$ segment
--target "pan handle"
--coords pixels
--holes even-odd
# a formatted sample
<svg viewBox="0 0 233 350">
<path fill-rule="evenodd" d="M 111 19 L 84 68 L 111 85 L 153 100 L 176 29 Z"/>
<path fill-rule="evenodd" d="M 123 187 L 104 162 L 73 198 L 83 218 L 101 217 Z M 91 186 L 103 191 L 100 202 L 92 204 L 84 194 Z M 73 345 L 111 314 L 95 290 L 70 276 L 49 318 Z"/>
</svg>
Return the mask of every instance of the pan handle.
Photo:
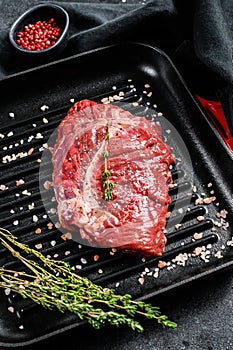
<svg viewBox="0 0 233 350">
<path fill-rule="evenodd" d="M 215 101 L 207 100 L 197 95 L 196 96 L 196 97 L 201 105 L 204 109 L 206 113 L 209 117 L 217 130 L 221 136 L 225 143 L 227 145 L 231 152 L 233 152 L 233 138 L 232 136 L 222 109 L 221 103 L 219 101 Z"/>
</svg>

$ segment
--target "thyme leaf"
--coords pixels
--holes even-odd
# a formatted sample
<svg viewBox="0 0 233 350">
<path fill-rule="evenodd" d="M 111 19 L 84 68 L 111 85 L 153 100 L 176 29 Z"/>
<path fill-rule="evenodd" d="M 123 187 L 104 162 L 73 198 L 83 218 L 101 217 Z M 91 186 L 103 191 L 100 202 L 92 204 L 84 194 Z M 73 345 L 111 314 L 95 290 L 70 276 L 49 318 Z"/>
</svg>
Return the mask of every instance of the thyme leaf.
<svg viewBox="0 0 233 350">
<path fill-rule="evenodd" d="M 106 188 L 104 192 L 104 198 L 106 201 L 110 201 L 113 197 L 112 192 L 109 188 Z"/>
<path fill-rule="evenodd" d="M 105 169 L 107 170 L 104 170 L 103 174 L 102 172 L 102 178 L 107 179 L 109 178 L 111 174 L 109 170 Z"/>
<path fill-rule="evenodd" d="M 104 151 L 106 152 L 103 152 L 103 158 L 109 158 L 110 155 L 108 151 Z"/>
</svg>

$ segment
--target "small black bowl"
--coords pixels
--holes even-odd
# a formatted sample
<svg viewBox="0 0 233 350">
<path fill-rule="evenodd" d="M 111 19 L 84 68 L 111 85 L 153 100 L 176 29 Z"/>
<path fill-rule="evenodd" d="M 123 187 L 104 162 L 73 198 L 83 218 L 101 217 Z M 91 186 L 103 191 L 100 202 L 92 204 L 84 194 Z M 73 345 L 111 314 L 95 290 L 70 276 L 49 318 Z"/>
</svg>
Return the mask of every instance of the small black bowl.
<svg viewBox="0 0 233 350">
<path fill-rule="evenodd" d="M 42 63 L 48 59 L 56 58 L 61 54 L 65 47 L 67 43 L 67 38 L 69 23 L 69 16 L 67 12 L 60 6 L 53 4 L 39 4 L 29 9 L 20 16 L 13 24 L 10 30 L 9 35 L 9 39 L 14 48 L 21 58 L 32 62 L 38 62 Z M 50 18 L 54 18 L 57 25 L 62 29 L 62 33 L 56 42 L 51 46 L 42 50 L 34 51 L 25 49 L 18 45 L 16 41 L 18 33 L 24 30 L 25 26 L 29 24 L 33 24 L 39 21 L 46 21 L 50 19 Z"/>
</svg>

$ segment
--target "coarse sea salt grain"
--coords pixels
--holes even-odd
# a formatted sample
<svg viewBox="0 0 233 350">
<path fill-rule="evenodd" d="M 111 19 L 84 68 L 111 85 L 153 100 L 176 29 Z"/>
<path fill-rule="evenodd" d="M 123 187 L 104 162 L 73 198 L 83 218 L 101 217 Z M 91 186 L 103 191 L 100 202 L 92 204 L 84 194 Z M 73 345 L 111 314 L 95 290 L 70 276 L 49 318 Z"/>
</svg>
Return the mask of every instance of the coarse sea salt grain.
<svg viewBox="0 0 233 350">
<path fill-rule="evenodd" d="M 46 105 L 44 105 L 39 108 L 43 111 L 45 111 L 47 109 L 48 109 L 50 108 Z"/>
<path fill-rule="evenodd" d="M 9 312 L 14 313 L 14 308 L 11 306 L 9 306 L 8 309 Z"/>
<path fill-rule="evenodd" d="M 35 138 L 38 139 L 42 139 L 43 137 L 44 136 L 40 133 L 37 133 Z"/>
<path fill-rule="evenodd" d="M 30 135 L 28 138 L 28 143 L 31 142 L 34 137 L 34 135 Z"/>
<path fill-rule="evenodd" d="M 54 223 L 51 222 L 47 223 L 47 226 L 49 230 L 52 230 L 53 226 L 53 224 Z"/>
<path fill-rule="evenodd" d="M 22 191 L 23 196 L 24 195 L 26 195 L 30 196 L 31 194 L 31 192 L 28 192 L 27 188 L 26 190 Z"/>
<path fill-rule="evenodd" d="M 6 288 L 5 291 L 5 295 L 7 295 L 7 297 L 10 293 L 11 292 L 9 288 Z"/>
<path fill-rule="evenodd" d="M 39 219 L 38 219 L 37 215 L 34 214 L 32 218 L 33 222 L 38 222 Z"/>
</svg>

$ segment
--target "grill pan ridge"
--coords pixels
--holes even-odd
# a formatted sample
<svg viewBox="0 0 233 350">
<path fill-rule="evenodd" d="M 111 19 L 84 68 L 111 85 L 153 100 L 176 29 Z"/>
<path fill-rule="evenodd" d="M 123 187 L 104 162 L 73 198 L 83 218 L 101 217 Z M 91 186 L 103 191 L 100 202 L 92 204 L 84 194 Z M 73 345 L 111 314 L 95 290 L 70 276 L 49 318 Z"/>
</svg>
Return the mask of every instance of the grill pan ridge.
<svg viewBox="0 0 233 350">
<path fill-rule="evenodd" d="M 0 117 L 1 126 L 0 135 L 0 185 L 6 186 L 0 192 L 0 226 L 9 230 L 23 242 L 34 248 L 38 247 L 43 254 L 68 261 L 75 267 L 75 271 L 102 285 L 116 288 L 118 293 L 131 293 L 135 299 L 144 300 L 192 282 L 211 274 L 233 266 L 232 231 L 232 170 L 233 158 L 195 101 L 170 59 L 162 52 L 156 48 L 138 43 L 129 43 L 106 47 L 68 58 L 17 74 L 0 81 L 0 89 L 7 97 L 1 102 Z M 158 111 L 162 112 L 178 131 L 187 147 L 191 158 L 192 166 L 182 156 L 182 150 L 174 142 L 172 133 L 163 126 L 165 141 L 173 147 L 177 162 L 172 170 L 173 182 L 178 185 L 169 190 L 172 200 L 169 209 L 172 214 L 168 221 L 166 236 L 168 241 L 163 257 L 145 259 L 116 252 L 109 249 L 99 249 L 82 246 L 71 240 L 64 241 L 58 228 L 54 226 L 49 229 L 50 217 L 46 212 L 39 188 L 39 169 L 44 180 L 51 180 L 51 173 L 46 165 L 39 162 L 51 134 L 65 115 L 72 102 L 86 98 L 100 102 L 104 97 L 122 95 L 119 105 L 136 115 L 147 115 L 149 109 L 153 109 L 157 120 L 163 125 L 162 118 L 158 116 Z M 0 345 L 17 346 L 32 343 L 66 330 L 84 324 L 77 317 L 69 313 L 61 314 L 56 311 L 48 311 L 28 300 L 23 300 L 18 294 L 1 292 L 1 304 Z M 0 265 L 10 268 L 22 269 L 21 264 L 12 258 L 5 248 L 0 247 Z M 214 195 L 217 199 L 208 204 L 200 200 Z M 199 256 L 194 257 L 193 253 L 198 246 L 204 248 Z M 227 218 L 219 216 L 221 209 L 228 212 Z M 165 267 L 158 269 L 159 260 L 165 261 Z M 100 62 L 97 71 L 93 66 L 92 61 Z M 124 59 L 120 59 L 118 54 L 120 50 L 124 52 Z M 139 276 L 144 278 L 143 286 L 138 282 Z M 100 256 L 97 262 L 92 259 L 96 253 Z M 15 184 L 21 179 L 25 180 L 19 187 Z M 14 309 L 13 314 L 7 310 L 11 305 Z M 40 234 L 34 233 L 38 228 L 42 229 Z M 12 156 L 20 153 L 25 155 L 21 157 Z M 149 90 L 145 91 L 145 85 L 150 86 Z M 14 119 L 8 115 L 13 112 Z M 196 233 L 199 239 L 193 239 Z M 38 221 L 32 219 L 34 214 Z"/>
</svg>

